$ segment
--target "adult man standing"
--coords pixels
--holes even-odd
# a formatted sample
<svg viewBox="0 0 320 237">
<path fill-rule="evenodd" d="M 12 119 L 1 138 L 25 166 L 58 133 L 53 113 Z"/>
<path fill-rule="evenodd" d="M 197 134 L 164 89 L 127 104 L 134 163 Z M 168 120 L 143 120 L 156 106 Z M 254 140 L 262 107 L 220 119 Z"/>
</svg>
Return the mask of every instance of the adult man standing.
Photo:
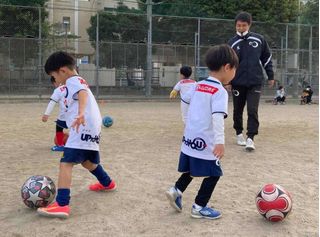
<svg viewBox="0 0 320 237">
<path fill-rule="evenodd" d="M 228 90 L 232 89 L 233 97 L 233 110 L 234 129 L 236 130 L 237 140 L 237 144 L 245 147 L 247 151 L 255 150 L 254 140 L 254 136 L 258 134 L 259 121 L 258 118 L 258 109 L 262 86 L 264 81 L 263 67 L 267 75 L 269 86 L 272 87 L 274 83 L 274 75 L 272 65 L 272 56 L 268 45 L 263 36 L 249 31 L 252 21 L 251 14 L 246 12 L 240 12 L 235 19 L 236 35 L 227 42 L 234 49 L 238 56 L 239 60 L 239 67 L 237 70 L 235 78 L 231 81 L 231 85 L 226 86 Z M 243 129 L 243 110 L 246 103 L 248 116 L 247 127 L 247 139 L 245 139 L 242 133 Z"/>
</svg>

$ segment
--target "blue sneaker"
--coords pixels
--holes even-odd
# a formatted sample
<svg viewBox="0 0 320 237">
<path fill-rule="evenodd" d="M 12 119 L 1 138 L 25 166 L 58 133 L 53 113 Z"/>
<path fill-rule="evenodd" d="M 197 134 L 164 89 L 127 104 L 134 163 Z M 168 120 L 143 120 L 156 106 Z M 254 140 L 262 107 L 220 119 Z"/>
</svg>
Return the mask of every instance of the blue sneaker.
<svg viewBox="0 0 320 237">
<path fill-rule="evenodd" d="M 64 146 L 54 146 L 50 149 L 53 151 L 63 152 L 64 150 Z"/>
<path fill-rule="evenodd" d="M 166 195 L 169 201 L 170 201 L 170 205 L 175 209 L 180 212 L 182 211 L 182 194 L 180 190 L 175 187 L 171 187 L 167 192 L 166 190 Z"/>
<path fill-rule="evenodd" d="M 191 216 L 194 218 L 198 218 L 198 219 L 202 218 L 209 219 L 217 219 L 221 217 L 221 213 L 218 211 L 208 207 L 202 207 L 195 204 L 193 204 L 191 212 Z"/>
</svg>

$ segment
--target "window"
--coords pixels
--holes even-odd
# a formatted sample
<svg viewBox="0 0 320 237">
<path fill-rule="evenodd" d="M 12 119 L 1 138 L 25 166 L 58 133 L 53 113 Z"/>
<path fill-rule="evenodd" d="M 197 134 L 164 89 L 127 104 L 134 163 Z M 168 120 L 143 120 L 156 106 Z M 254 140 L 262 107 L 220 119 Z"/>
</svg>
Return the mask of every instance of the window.
<svg viewBox="0 0 320 237">
<path fill-rule="evenodd" d="M 68 17 L 64 16 L 62 22 L 65 32 L 70 32 L 70 17 Z"/>
</svg>

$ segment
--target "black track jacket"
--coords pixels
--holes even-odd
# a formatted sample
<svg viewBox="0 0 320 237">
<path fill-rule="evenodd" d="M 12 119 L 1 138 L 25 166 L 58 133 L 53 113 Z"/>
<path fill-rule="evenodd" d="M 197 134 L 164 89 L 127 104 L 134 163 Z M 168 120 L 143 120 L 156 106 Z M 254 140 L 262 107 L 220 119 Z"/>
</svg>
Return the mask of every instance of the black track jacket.
<svg viewBox="0 0 320 237">
<path fill-rule="evenodd" d="M 230 82 L 234 86 L 243 86 L 248 87 L 258 85 L 262 85 L 264 80 L 262 68 L 264 68 L 268 76 L 268 80 L 274 80 L 274 74 L 272 66 L 272 55 L 270 51 L 269 47 L 263 36 L 252 32 L 248 32 L 245 36 L 241 36 L 237 35 L 228 41 L 228 44 L 233 48 L 237 55 L 239 59 L 239 67 L 236 72 L 235 78 Z"/>
</svg>

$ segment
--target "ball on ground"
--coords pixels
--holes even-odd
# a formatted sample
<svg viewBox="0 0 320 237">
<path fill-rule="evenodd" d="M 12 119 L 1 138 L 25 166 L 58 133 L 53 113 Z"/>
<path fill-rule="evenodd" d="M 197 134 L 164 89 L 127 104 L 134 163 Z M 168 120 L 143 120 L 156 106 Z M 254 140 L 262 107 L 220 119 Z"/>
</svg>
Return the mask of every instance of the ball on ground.
<svg viewBox="0 0 320 237">
<path fill-rule="evenodd" d="M 32 176 L 27 179 L 24 183 L 21 188 L 21 196 L 24 203 L 24 204 L 30 208 L 36 208 L 43 207 L 47 206 L 54 200 L 56 192 L 56 187 L 52 179 L 46 176 L 36 175 L 37 176 Z"/>
<path fill-rule="evenodd" d="M 275 184 L 266 184 L 258 193 L 256 197 L 256 205 L 258 210 L 260 214 L 268 220 L 272 222 L 276 222 L 281 221 L 289 214 L 292 208 L 292 199 L 289 193 L 284 188 L 279 185 Z"/>
<path fill-rule="evenodd" d="M 109 116 L 105 116 L 102 121 L 102 122 L 105 127 L 109 127 L 112 126 L 113 122 L 113 119 Z"/>
</svg>

